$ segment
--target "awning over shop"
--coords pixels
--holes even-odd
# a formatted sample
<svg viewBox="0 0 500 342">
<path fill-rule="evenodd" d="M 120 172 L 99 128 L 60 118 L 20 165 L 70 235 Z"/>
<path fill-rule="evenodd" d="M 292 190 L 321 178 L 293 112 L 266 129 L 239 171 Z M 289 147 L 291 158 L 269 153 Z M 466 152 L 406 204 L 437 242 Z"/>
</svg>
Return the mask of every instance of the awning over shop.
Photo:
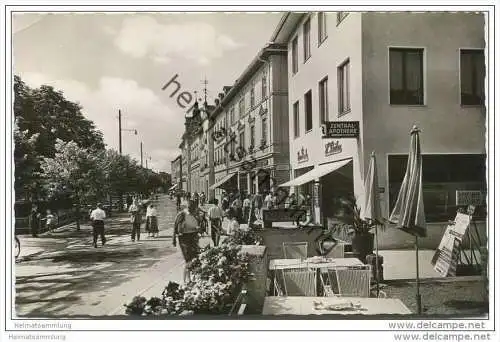
<svg viewBox="0 0 500 342">
<path fill-rule="evenodd" d="M 231 180 L 232 177 L 236 175 L 236 173 L 232 173 L 227 175 L 219 181 L 214 184 L 208 188 L 211 190 L 214 190 L 222 186 L 230 180 Z"/>
<path fill-rule="evenodd" d="M 352 162 L 351 157 L 350 159 L 338 161 L 327 164 L 321 165 L 302 175 L 290 181 L 283 184 L 279 185 L 279 187 L 286 187 L 299 186 L 315 180 L 337 170 L 351 162 Z"/>
<path fill-rule="evenodd" d="M 178 184 L 175 184 L 168 189 L 169 191 L 173 190 L 177 188 Z"/>
</svg>

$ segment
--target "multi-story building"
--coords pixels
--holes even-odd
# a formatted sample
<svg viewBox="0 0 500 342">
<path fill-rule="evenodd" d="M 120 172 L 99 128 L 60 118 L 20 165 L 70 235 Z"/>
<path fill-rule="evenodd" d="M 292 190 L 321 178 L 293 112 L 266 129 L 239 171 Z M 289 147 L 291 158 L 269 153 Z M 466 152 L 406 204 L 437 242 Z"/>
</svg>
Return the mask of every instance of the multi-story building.
<svg viewBox="0 0 500 342">
<path fill-rule="evenodd" d="M 413 125 L 419 126 L 423 159 L 423 181 L 424 203 L 428 226 L 429 246 L 435 247 L 435 242 L 440 240 L 447 221 L 454 218 L 458 205 L 477 204 L 477 218 L 485 219 L 486 172 L 484 85 L 485 71 L 484 48 L 484 15 L 476 13 L 377 13 L 320 12 L 316 13 L 285 13 L 270 41 L 288 45 L 288 91 L 291 181 L 284 185 L 312 194 L 316 222 L 323 225 L 332 214 L 331 206 L 333 198 L 353 192 L 362 205 L 364 195 L 363 182 L 372 150 L 377 158 L 380 200 L 384 217 L 388 217 L 396 199 L 405 171 L 410 137 L 409 133 Z M 412 240 L 407 234 L 394 229 L 388 229 L 380 239 L 380 247 L 398 246 Z M 323 138 L 322 125 L 326 122 L 345 122 L 350 135 L 341 138 Z M 331 127 L 341 128 L 342 123 L 327 124 Z"/>
<path fill-rule="evenodd" d="M 171 160 L 171 173 L 172 187 L 176 186 L 177 190 L 182 188 L 182 155 L 178 155 L 172 162 Z"/>
<path fill-rule="evenodd" d="M 183 191 L 190 191 L 189 169 L 190 159 L 190 152 L 189 143 L 186 132 L 182 136 L 179 147 L 181 150 L 181 175 L 180 186 Z"/>
<path fill-rule="evenodd" d="M 212 123 L 209 136 L 214 137 L 214 173 L 215 183 L 211 185 L 211 189 L 218 189 L 215 194 L 220 195 L 221 189 L 251 193 L 272 191 L 276 185 L 272 182 L 286 182 L 289 178 L 288 110 L 287 57 L 286 45 L 278 44 L 269 44 L 264 47 L 247 67 L 232 87 L 221 94 L 219 103 L 211 113 Z"/>
</svg>

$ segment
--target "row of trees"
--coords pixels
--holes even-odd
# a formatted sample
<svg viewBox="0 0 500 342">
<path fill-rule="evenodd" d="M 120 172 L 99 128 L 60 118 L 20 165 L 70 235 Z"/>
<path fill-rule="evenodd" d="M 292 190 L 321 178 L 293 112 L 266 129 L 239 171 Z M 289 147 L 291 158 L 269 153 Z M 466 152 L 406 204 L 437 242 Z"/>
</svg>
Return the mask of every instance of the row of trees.
<svg viewBox="0 0 500 342">
<path fill-rule="evenodd" d="M 14 155 L 15 169 L 15 183 L 16 199 L 23 199 L 31 202 L 67 199 L 78 209 L 83 205 L 105 200 L 110 196 L 131 192 L 148 193 L 157 188 L 168 186 L 163 176 L 141 166 L 128 156 L 123 156 L 114 150 L 106 149 L 101 132 L 97 130 L 93 122 L 84 117 L 81 106 L 64 98 L 63 93 L 45 85 L 35 89 L 28 87 L 19 77 L 15 75 L 14 90 L 14 105 L 15 127 L 14 133 L 15 147 Z"/>
</svg>

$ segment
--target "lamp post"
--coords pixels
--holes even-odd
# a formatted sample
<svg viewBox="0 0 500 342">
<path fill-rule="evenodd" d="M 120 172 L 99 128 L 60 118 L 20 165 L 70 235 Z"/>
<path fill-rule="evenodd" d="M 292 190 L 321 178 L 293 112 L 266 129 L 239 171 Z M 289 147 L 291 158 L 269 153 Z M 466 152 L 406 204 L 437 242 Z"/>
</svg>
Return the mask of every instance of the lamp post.
<svg viewBox="0 0 500 342">
<path fill-rule="evenodd" d="M 143 143 L 141 140 L 140 145 L 140 164 L 142 168 L 143 165 Z M 147 164 L 147 161 L 146 162 Z"/>
<path fill-rule="evenodd" d="M 138 133 L 136 129 L 126 129 L 122 128 L 121 111 L 119 108 L 118 122 L 119 134 L 119 154 L 122 155 L 122 131 L 134 132 L 134 135 L 137 135 Z M 119 208 L 119 212 L 123 211 L 123 195 L 121 191 L 119 191 L 119 195 L 118 193 L 119 198 L 118 202 Z"/>
<path fill-rule="evenodd" d="M 134 135 L 137 135 L 138 133 L 136 129 L 126 129 L 122 128 L 121 121 L 121 110 L 119 110 L 118 120 L 119 132 L 119 152 L 121 156 L 122 154 L 122 131 L 125 131 L 134 132 Z"/>
</svg>

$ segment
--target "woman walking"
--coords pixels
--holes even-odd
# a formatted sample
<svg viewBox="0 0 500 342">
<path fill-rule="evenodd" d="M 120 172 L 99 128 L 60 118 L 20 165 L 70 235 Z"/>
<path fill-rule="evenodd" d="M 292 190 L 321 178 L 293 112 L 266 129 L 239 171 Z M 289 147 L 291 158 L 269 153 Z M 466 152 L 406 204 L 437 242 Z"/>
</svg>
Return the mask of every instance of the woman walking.
<svg viewBox="0 0 500 342">
<path fill-rule="evenodd" d="M 158 216 L 157 211 L 154 204 L 151 203 L 148 207 L 146 213 L 146 229 L 148 233 L 148 237 L 159 237 Z"/>
<path fill-rule="evenodd" d="M 184 283 L 187 284 L 190 280 L 190 274 L 188 268 L 192 260 L 198 256 L 199 252 L 199 248 L 198 244 L 199 238 L 200 220 L 197 214 L 196 204 L 193 200 L 189 200 L 187 208 L 179 212 L 175 218 L 173 240 L 173 245 L 176 246 L 178 236 L 179 245 L 186 264 L 184 270 Z"/>
</svg>

